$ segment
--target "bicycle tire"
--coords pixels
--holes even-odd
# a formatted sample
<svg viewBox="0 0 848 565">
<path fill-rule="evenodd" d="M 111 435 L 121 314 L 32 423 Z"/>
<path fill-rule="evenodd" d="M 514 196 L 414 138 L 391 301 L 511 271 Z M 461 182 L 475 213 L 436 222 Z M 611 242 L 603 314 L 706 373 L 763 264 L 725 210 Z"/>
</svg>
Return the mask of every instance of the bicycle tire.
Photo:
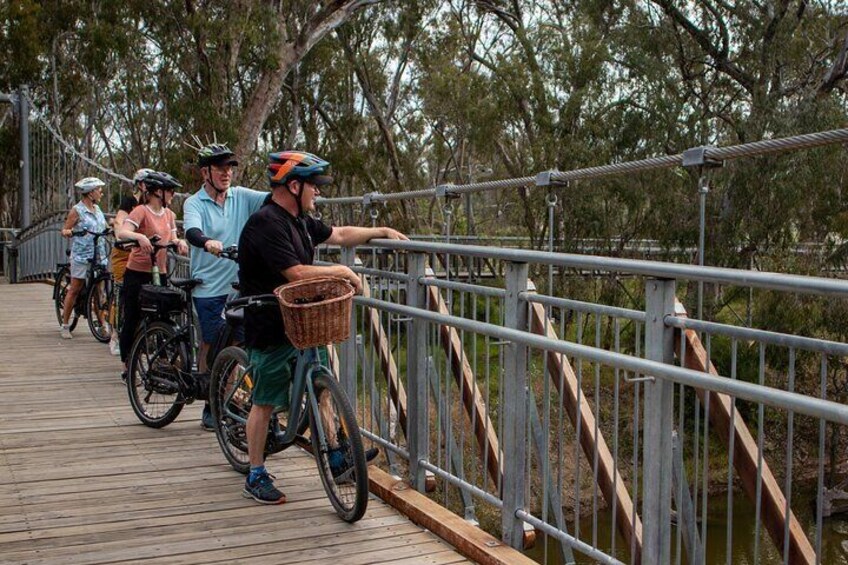
<svg viewBox="0 0 848 565">
<path fill-rule="evenodd" d="M 188 365 L 188 351 L 184 341 L 174 339 L 176 331 L 170 324 L 160 321 L 155 321 L 146 326 L 142 331 L 137 334 L 132 346 L 128 362 L 129 369 L 126 381 L 129 399 L 132 409 L 142 423 L 151 428 L 161 428 L 173 422 L 183 409 L 184 401 L 180 385 L 179 371 L 186 372 Z M 151 360 L 150 354 L 160 352 L 159 358 Z M 151 402 L 155 395 L 157 402 Z"/>
<path fill-rule="evenodd" d="M 252 403 L 252 382 L 243 378 L 244 371 L 248 368 L 248 361 L 246 352 L 238 346 L 231 346 L 223 349 L 216 357 L 212 369 L 210 383 L 210 406 L 215 428 L 216 438 L 226 459 L 233 469 L 242 474 L 248 474 L 250 467 L 245 426 L 246 425 L 233 418 L 231 414 L 247 419 Z M 238 387 L 233 394 L 234 385 Z"/>
<path fill-rule="evenodd" d="M 54 301 L 54 305 L 59 325 L 61 326 L 63 323 L 64 301 L 71 282 L 70 269 L 68 266 L 62 266 L 56 273 L 54 283 L 54 289 L 53 293 Z M 73 331 L 78 323 L 79 316 L 75 308 L 69 320 L 69 330 Z"/>
<path fill-rule="evenodd" d="M 361 435 L 350 402 L 334 377 L 323 368 L 319 368 L 319 374 L 313 379 L 313 386 L 321 414 L 314 414 L 310 404 L 310 421 L 312 446 L 322 483 L 333 507 L 341 519 L 350 523 L 358 521 L 366 512 L 368 500 L 368 487 L 367 464 L 362 445 Z M 334 444 L 343 458 L 344 473 L 334 475 L 330 463 L 330 450 Z M 322 426 L 323 434 L 318 433 L 318 425 Z M 321 439 L 322 435 L 326 439 L 323 446 Z"/>
<path fill-rule="evenodd" d="M 104 316 L 108 322 L 113 289 L 111 274 L 100 274 L 88 290 L 88 294 L 86 300 L 86 316 L 89 328 L 92 334 L 96 340 L 102 343 L 108 343 L 110 339 L 110 334 L 106 333 L 103 325 L 100 320 L 100 316 Z"/>
</svg>

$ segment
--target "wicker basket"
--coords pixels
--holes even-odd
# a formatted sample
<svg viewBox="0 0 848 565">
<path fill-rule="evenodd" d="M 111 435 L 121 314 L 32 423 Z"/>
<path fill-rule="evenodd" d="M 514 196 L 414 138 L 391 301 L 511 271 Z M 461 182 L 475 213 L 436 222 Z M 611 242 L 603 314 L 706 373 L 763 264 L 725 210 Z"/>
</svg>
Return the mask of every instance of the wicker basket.
<svg viewBox="0 0 848 565">
<path fill-rule="evenodd" d="M 344 341 L 349 337 L 352 306 L 353 287 L 347 280 L 333 277 L 320 277 L 298 281 L 280 286 L 274 291 L 279 303 L 287 335 L 292 344 L 299 349 L 306 349 Z"/>
</svg>

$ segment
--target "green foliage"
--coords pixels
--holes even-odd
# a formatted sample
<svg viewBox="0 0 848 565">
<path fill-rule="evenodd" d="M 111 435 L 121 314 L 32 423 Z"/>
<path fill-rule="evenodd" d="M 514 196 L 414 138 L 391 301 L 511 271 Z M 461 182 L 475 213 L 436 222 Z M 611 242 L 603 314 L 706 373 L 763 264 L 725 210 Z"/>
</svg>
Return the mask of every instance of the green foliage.
<svg viewBox="0 0 848 565">
<path fill-rule="evenodd" d="M 338 183 L 325 196 L 422 189 L 439 184 L 525 176 L 550 168 L 565 170 L 679 152 L 703 144 L 722 145 L 841 127 L 848 118 L 844 72 L 826 89 L 823 80 L 835 63 L 846 32 L 846 13 L 837 2 L 804 3 L 782 11 L 747 1 L 709 11 L 703 3 L 535 0 L 521 3 L 421 1 L 377 4 L 362 10 L 310 48 L 285 77 L 252 155 L 244 155 L 241 183 L 262 185 L 262 161 L 266 151 L 288 147 L 306 148 L 330 158 Z M 0 61 L 0 87 L 7 92 L 29 82 L 36 105 L 80 148 L 125 173 L 145 165 L 168 169 L 190 186 L 198 182 L 193 151 L 184 144 L 194 135 L 236 143 L 258 88 L 285 60 L 280 46 L 302 42 L 323 5 L 301 1 L 272 6 L 258 0 L 41 2 L 14 0 L 1 6 L 0 44 L 9 56 Z M 708 205 L 708 263 L 747 266 L 753 257 L 782 264 L 797 241 L 830 241 L 848 231 L 843 191 L 848 162 L 841 147 L 733 163 L 712 175 Z M 607 242 L 607 253 L 620 254 L 628 242 L 649 237 L 667 248 L 690 246 L 697 240 L 697 174 L 681 172 L 650 172 L 577 183 L 558 189 L 557 225 L 548 226 L 546 201 L 537 187 L 476 195 L 473 219 L 457 206 L 453 231 L 529 236 L 535 248 L 545 245 L 550 228 L 569 250 L 577 239 L 596 238 Z M 394 203 L 380 219 L 420 232 L 445 230 L 439 203 Z M 0 186 L 15 186 L 8 172 Z M 4 141 L 4 154 L 16 150 Z M 330 220 L 343 211 L 329 209 Z"/>
</svg>

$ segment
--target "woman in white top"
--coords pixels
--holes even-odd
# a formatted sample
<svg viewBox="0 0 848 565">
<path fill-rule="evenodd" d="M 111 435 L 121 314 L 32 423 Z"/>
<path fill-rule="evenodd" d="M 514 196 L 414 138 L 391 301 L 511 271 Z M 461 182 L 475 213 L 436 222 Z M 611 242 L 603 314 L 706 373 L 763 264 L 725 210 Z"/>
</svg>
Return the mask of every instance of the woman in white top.
<svg viewBox="0 0 848 565">
<path fill-rule="evenodd" d="M 106 184 L 96 177 L 86 177 L 74 185 L 81 193 L 81 200 L 71 208 L 61 231 L 62 236 L 72 239 L 70 272 L 71 276 L 71 283 L 68 289 L 63 306 L 63 318 L 60 334 L 62 338 L 71 339 L 72 337 L 69 327 L 69 320 L 78 296 L 84 285 L 89 262 L 95 255 L 94 236 L 89 234 L 74 236 L 73 231 L 87 230 L 91 232 L 103 232 L 108 224 L 98 204 L 102 197 L 102 188 Z M 104 239 L 100 239 L 98 243 L 98 262 L 105 267 L 108 261 Z M 108 334 L 111 330 L 108 323 L 102 320 L 104 330 Z"/>
</svg>

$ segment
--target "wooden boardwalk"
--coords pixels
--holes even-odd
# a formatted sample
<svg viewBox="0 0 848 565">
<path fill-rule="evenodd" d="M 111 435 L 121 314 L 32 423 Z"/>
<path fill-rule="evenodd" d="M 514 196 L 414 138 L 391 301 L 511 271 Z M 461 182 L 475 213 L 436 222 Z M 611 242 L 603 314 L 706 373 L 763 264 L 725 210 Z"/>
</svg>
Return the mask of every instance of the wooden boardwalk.
<svg viewBox="0 0 848 565">
<path fill-rule="evenodd" d="M 120 362 L 92 338 L 83 319 L 71 340 L 60 340 L 49 286 L 38 284 L 9 286 L 0 284 L 0 563 L 102 563 L 137 562 L 170 564 L 183 563 L 310 563 L 365 564 L 369 563 L 436 564 L 468 562 L 443 541 L 417 526 L 373 496 L 366 517 L 352 526 L 338 519 L 326 498 L 311 457 L 294 448 L 269 459 L 268 466 L 286 493 L 289 501 L 281 506 L 262 506 L 241 496 L 242 477 L 230 469 L 220 452 L 214 435 L 199 429 L 200 404 L 188 406 L 174 423 L 159 431 L 142 426 L 131 411 L 120 375 Z"/>
</svg>

